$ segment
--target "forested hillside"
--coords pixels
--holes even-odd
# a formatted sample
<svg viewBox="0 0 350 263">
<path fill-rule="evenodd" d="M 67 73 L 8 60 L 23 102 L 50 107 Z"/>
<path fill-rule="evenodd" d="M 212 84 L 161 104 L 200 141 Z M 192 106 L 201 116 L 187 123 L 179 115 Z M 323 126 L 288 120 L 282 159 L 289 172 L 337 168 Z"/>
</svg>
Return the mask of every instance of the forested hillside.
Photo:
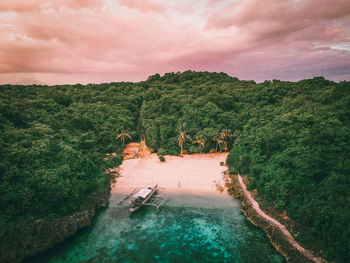
<svg viewBox="0 0 350 263">
<path fill-rule="evenodd" d="M 317 241 L 330 257 L 340 262 L 350 258 L 350 88 L 350 82 L 333 83 L 321 77 L 297 82 L 267 81 L 257 84 L 232 78 L 224 74 L 212 74 L 187 72 L 182 74 L 167 74 L 160 78 L 156 75 L 151 78 L 148 90 L 145 94 L 141 114 L 146 132 L 148 144 L 162 153 L 179 154 L 180 150 L 177 139 L 182 131 L 186 134 L 183 148 L 192 154 L 199 151 L 198 138 L 204 143 L 203 152 L 209 152 L 218 149 L 227 142 L 227 147 L 231 149 L 227 162 L 232 173 L 240 173 L 249 177 L 251 190 L 256 188 L 266 203 L 272 205 L 278 210 L 286 209 L 292 218 L 307 228 L 310 234 L 300 236 L 304 244 Z"/>
<path fill-rule="evenodd" d="M 1 225 L 50 216 L 56 216 L 68 214 L 80 208 L 90 194 L 104 186 L 106 182 L 105 168 L 121 164 L 121 142 L 116 140 L 117 134 L 126 129 L 134 139 L 138 140 L 136 128 L 143 89 L 132 83 L 112 83 L 99 85 L 51 86 L 0 86 L 0 142 L 1 146 L 0 159 L 0 213 Z M 118 152 L 117 157 L 104 161 L 105 153 Z"/>
<path fill-rule="evenodd" d="M 118 134 L 124 131 L 131 135 L 134 141 L 138 141 L 140 136 L 145 136 L 147 144 L 160 154 L 181 154 L 181 150 L 190 153 L 230 150 L 227 162 L 232 173 L 238 172 L 249 177 L 250 189 L 256 188 L 263 199 L 278 210 L 286 209 L 291 217 L 311 230 L 315 240 L 320 239 L 327 255 L 339 262 L 345 262 L 343 258 L 350 258 L 350 160 L 350 82 L 333 83 L 321 77 L 297 82 L 269 81 L 259 84 L 252 81 L 242 81 L 222 73 L 194 72 L 188 71 L 183 73 L 167 73 L 162 77 L 158 74 L 149 77 L 147 81 L 136 83 L 116 83 L 81 86 L 0 86 L 0 130 L 1 157 L 0 206 L 1 222 L 5 224 L 17 218 L 29 219 L 66 214 L 78 209 L 89 195 L 105 183 L 103 171 L 107 166 L 119 165 L 120 157 L 108 163 L 102 160 L 106 153 L 114 152 L 121 153 L 121 141 L 116 138 Z"/>
</svg>

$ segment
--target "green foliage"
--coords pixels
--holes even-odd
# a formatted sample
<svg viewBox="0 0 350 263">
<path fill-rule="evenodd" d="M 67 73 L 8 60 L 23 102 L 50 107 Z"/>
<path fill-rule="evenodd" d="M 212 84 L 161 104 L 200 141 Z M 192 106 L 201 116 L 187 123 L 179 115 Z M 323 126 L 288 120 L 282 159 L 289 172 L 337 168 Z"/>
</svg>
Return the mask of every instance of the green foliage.
<svg viewBox="0 0 350 263">
<path fill-rule="evenodd" d="M 350 185 L 350 125 L 349 121 L 350 111 L 350 85 L 346 82 L 337 84 L 320 78 L 292 83 L 280 82 L 269 83 L 268 87 L 259 86 L 249 97 L 257 97 L 256 101 L 251 101 L 254 106 L 250 108 L 250 116 L 241 130 L 241 134 L 234 144 L 227 161 L 232 171 L 248 175 L 250 179 L 250 188 L 257 188 L 260 194 L 277 209 L 287 209 L 291 217 L 303 225 L 309 228 L 315 239 L 320 239 L 328 256 L 339 262 L 343 262 L 344 258 L 350 258 L 349 250 L 350 246 L 349 232 L 350 228 L 350 193 L 348 189 Z M 273 102 L 273 108 L 269 103 Z"/>
<path fill-rule="evenodd" d="M 159 148 L 157 152 L 158 157 L 159 156 L 162 156 L 166 154 L 165 150 L 163 148 Z"/>
<path fill-rule="evenodd" d="M 141 105 L 141 95 L 144 89 L 138 85 L 127 83 L 114 84 L 62 86 L 0 86 L 0 148 L 0 222 L 4 224 L 35 219 L 50 216 L 56 216 L 68 214 L 80 209 L 92 193 L 104 187 L 106 183 L 105 168 L 118 166 L 121 162 L 121 157 L 109 158 L 107 162 L 102 160 L 105 154 L 111 152 L 122 153 L 121 142 L 116 140 L 118 130 L 126 130 L 137 137 L 136 130 L 139 109 Z"/>
<path fill-rule="evenodd" d="M 350 258 L 350 241 L 349 237 L 350 225 L 350 182 L 350 127 L 350 82 L 335 83 L 320 77 L 294 83 L 275 80 L 257 84 L 251 81 L 241 81 L 223 74 L 201 72 L 197 73 L 187 71 L 183 73 L 169 73 L 148 81 L 149 88 L 145 95 L 141 111 L 141 117 L 146 134 L 147 143 L 152 147 L 168 154 L 180 154 L 180 148 L 177 144 L 177 136 L 181 129 L 191 138 L 202 138 L 206 141 L 203 152 L 209 152 L 216 148 L 216 142 L 213 138 L 222 139 L 221 133 L 228 128 L 235 136 L 225 138 L 230 153 L 227 160 L 231 172 L 236 173 L 247 174 L 250 180 L 249 189 L 257 188 L 264 201 L 274 205 L 277 210 L 287 209 L 293 219 L 310 229 L 315 239 L 321 240 L 322 248 L 330 258 L 342 263 L 342 258 Z M 199 148 L 190 141 L 185 141 L 182 148 L 189 153 L 197 153 Z"/>
<path fill-rule="evenodd" d="M 336 262 L 341 262 L 350 257 L 350 160 L 350 82 L 334 83 L 321 77 L 297 82 L 269 81 L 257 84 L 253 81 L 240 81 L 223 73 L 194 72 L 188 71 L 182 73 L 168 73 L 163 76 L 156 74 L 139 83 L 119 83 L 66 86 L 0 86 L 0 223 L 15 221 L 19 218 L 34 219 L 51 215 L 67 214 L 78 209 L 91 194 L 105 184 L 104 168 L 119 165 L 121 161 L 122 141 L 115 138 L 124 130 L 136 141 L 145 136 L 148 146 L 155 149 L 161 157 L 167 154 L 180 155 L 178 139 L 180 130 L 194 140 L 200 138 L 205 141 L 203 152 L 214 151 L 218 143 L 214 139 L 221 139 L 230 152 L 227 161 L 231 172 L 249 175 L 249 189 L 256 188 L 265 202 L 274 205 L 277 210 L 288 209 L 289 216 L 310 230 L 315 239 L 320 240 L 326 255 Z M 183 150 L 193 154 L 199 152 L 199 145 L 187 139 L 183 143 Z M 103 161 L 105 153 L 117 152 L 117 156 Z M 224 131 L 230 131 L 230 136 L 222 137 Z"/>
<path fill-rule="evenodd" d="M 212 137 L 219 135 L 221 130 L 228 128 L 234 131 L 237 129 L 237 123 L 232 121 L 231 110 L 239 108 L 239 103 L 233 95 L 235 86 L 240 84 L 239 80 L 222 73 L 195 72 L 187 71 L 183 73 L 170 73 L 158 78 L 156 82 L 153 78 L 149 79 L 149 88 L 144 97 L 144 101 L 141 110 L 141 114 L 142 124 L 145 130 L 148 145 L 156 150 L 163 148 L 166 154 L 179 154 L 180 150 L 177 140 L 181 125 L 184 124 L 184 132 L 191 138 L 202 137 L 206 142 L 203 152 L 207 152 L 215 148 L 216 144 Z M 193 153 L 198 152 L 198 147 L 195 147 L 190 140 L 185 140 L 183 147 L 187 152 Z M 234 139 L 229 139 L 228 144 L 232 145 Z"/>
</svg>

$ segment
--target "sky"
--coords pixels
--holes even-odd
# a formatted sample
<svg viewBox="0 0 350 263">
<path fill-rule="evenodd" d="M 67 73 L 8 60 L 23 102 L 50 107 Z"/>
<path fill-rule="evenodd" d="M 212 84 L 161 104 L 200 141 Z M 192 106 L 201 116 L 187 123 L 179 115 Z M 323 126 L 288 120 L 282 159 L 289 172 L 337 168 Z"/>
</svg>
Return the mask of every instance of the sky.
<svg viewBox="0 0 350 263">
<path fill-rule="evenodd" d="M 0 83 L 21 84 L 52 84 L 101 83 L 119 81 L 141 81 L 156 73 L 176 72 L 189 70 L 217 72 L 224 72 L 239 79 L 261 81 L 276 79 L 293 81 L 320 76 L 336 81 L 350 80 L 350 4 L 348 0 L 156 0 L 0 0 Z"/>
</svg>

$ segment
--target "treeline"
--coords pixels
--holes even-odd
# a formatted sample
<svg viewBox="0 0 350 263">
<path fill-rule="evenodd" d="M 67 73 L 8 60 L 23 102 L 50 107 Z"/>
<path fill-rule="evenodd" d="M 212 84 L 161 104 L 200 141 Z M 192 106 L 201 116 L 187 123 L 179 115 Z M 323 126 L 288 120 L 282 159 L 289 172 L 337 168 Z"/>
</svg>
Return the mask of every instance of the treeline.
<svg viewBox="0 0 350 263">
<path fill-rule="evenodd" d="M 180 154 L 179 137 L 184 137 L 182 148 L 189 153 L 195 153 L 201 150 L 195 142 L 200 138 L 206 142 L 202 150 L 206 152 L 215 151 L 218 140 L 224 130 L 229 131 L 226 144 L 230 150 L 227 162 L 232 173 L 240 173 L 249 177 L 249 188 L 258 190 L 266 205 L 274 206 L 278 210 L 287 210 L 289 215 L 306 229 L 298 238 L 303 244 L 313 244 L 324 251 L 328 257 L 338 262 L 344 262 L 350 258 L 350 88 L 350 82 L 334 83 L 321 77 L 297 82 L 267 81 L 258 85 L 252 81 L 241 81 L 221 73 L 201 73 L 185 72 L 181 74 L 168 73 L 161 77 L 157 75 L 150 77 L 141 110 L 142 122 L 146 132 L 147 144 L 163 154 Z"/>
<path fill-rule="evenodd" d="M 7 226 L 11 223 L 17 224 L 24 221 L 50 216 L 56 216 L 68 214 L 80 209 L 91 193 L 105 187 L 107 178 L 104 174 L 105 168 L 117 166 L 121 163 L 121 142 L 116 139 L 118 133 L 124 130 L 128 130 L 131 136 L 138 141 L 137 122 L 143 88 L 132 83 L 110 83 L 112 84 L 63 86 L 16 86 L 6 85 L 0 86 L 0 220 L 1 226 Z M 105 154 L 115 152 L 118 156 L 104 161 Z"/>
<path fill-rule="evenodd" d="M 257 84 L 253 81 L 242 81 L 222 73 L 195 72 L 187 71 L 182 73 L 168 73 L 162 76 L 157 74 L 140 83 L 115 83 L 95 85 L 53 86 L 0 86 L 0 222 L 5 224 L 19 218 L 32 219 L 69 213 L 78 209 L 91 193 L 102 187 L 106 179 L 103 173 L 105 168 L 120 164 L 123 140 L 117 140 L 118 134 L 127 133 L 134 142 L 145 136 L 147 144 L 161 155 L 168 154 L 179 155 L 182 151 L 190 153 L 230 150 L 227 162 L 232 173 L 248 174 L 250 190 L 256 188 L 264 202 L 280 210 L 286 209 L 291 217 L 311 231 L 311 236 L 299 235 L 308 243 L 318 240 L 326 255 L 338 262 L 345 262 L 350 256 L 350 160 L 350 82 L 334 83 L 321 77 L 297 82 L 286 82 L 275 80 Z M 103 161 L 106 153 L 116 152 L 118 157 Z"/>
<path fill-rule="evenodd" d="M 266 95 L 265 99 L 259 99 L 242 129 L 239 137 L 234 144 L 227 161 L 232 173 L 248 174 L 250 190 L 256 188 L 267 203 L 271 204 L 278 210 L 286 209 L 291 217 L 303 226 L 307 227 L 310 233 L 299 237 L 303 243 L 319 243 L 329 257 L 339 262 L 346 262 L 350 257 L 350 115 L 350 87 L 349 82 L 335 83 L 319 78 L 292 83 L 267 83 L 258 87 L 256 94 Z"/>
<path fill-rule="evenodd" d="M 256 83 L 250 82 L 240 81 L 223 73 L 210 73 L 201 72 L 197 73 L 189 71 L 180 74 L 168 73 L 161 77 L 156 75 L 150 77 L 146 83 L 147 87 L 147 91 L 144 95 L 144 102 L 141 108 L 141 112 L 142 124 L 144 128 L 148 146 L 163 154 L 169 154 L 176 155 L 180 154 L 180 149 L 178 140 L 182 132 L 184 136 L 183 150 L 189 153 L 198 153 L 200 150 L 204 152 L 214 151 L 221 148 L 224 149 L 225 143 L 232 144 L 233 140 L 233 133 L 243 125 L 243 117 L 248 111 L 244 109 L 244 103 L 239 100 L 239 88 L 247 88 Z M 200 149 L 198 141 L 204 141 L 204 145 Z M 225 137 L 224 133 L 230 136 Z"/>
</svg>

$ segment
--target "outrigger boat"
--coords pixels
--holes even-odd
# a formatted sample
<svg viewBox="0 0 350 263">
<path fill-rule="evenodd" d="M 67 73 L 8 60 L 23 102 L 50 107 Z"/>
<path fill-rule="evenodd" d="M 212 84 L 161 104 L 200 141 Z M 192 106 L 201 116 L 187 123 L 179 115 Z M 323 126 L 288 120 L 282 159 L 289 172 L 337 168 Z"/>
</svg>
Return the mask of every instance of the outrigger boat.
<svg viewBox="0 0 350 263">
<path fill-rule="evenodd" d="M 134 212 L 143 206 L 153 206 L 157 209 L 159 209 L 165 203 L 167 199 L 167 195 L 165 195 L 165 189 L 160 187 L 159 188 L 157 183 L 154 187 L 142 188 L 137 188 L 123 200 L 123 201 L 119 203 L 124 206 L 128 207 L 130 212 Z"/>
</svg>

